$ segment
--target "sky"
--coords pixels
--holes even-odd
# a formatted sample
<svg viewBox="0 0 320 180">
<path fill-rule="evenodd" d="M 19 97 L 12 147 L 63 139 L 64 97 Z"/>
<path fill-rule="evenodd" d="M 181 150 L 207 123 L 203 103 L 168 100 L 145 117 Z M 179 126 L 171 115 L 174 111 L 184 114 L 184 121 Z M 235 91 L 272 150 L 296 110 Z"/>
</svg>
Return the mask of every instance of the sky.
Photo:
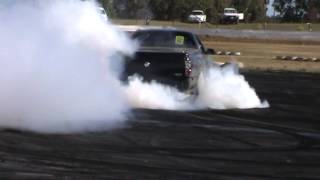
<svg viewBox="0 0 320 180">
<path fill-rule="evenodd" d="M 277 15 L 278 13 L 274 11 L 274 7 L 273 9 L 272 5 L 274 1 L 275 0 L 270 0 L 269 3 L 268 7 L 267 16 L 273 16 L 274 14 Z"/>
</svg>

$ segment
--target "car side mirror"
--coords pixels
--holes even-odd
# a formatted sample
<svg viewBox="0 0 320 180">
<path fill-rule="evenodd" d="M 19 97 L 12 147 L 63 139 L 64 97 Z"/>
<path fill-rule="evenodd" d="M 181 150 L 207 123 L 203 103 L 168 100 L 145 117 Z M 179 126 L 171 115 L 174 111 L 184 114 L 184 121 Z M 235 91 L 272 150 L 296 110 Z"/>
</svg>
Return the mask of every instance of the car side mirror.
<svg viewBox="0 0 320 180">
<path fill-rule="evenodd" d="M 215 50 L 210 48 L 206 49 L 206 52 L 205 53 L 209 55 L 214 55 L 215 54 Z"/>
</svg>

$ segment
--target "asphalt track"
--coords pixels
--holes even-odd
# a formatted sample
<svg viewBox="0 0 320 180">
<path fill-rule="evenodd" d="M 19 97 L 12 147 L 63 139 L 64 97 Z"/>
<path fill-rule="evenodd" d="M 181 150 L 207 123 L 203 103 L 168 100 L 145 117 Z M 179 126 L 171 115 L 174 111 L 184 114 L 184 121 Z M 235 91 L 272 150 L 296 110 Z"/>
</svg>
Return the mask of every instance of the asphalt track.
<svg viewBox="0 0 320 180">
<path fill-rule="evenodd" d="M 200 179 L 320 179 L 320 74 L 313 74 L 278 72 L 245 72 L 246 78 L 262 98 L 268 99 L 272 108 L 266 109 L 232 110 L 207 110 L 192 112 L 184 112 L 136 109 L 131 115 L 131 119 L 126 127 L 108 132 L 66 135 L 46 135 L 14 130 L 0 130 L 0 179 L 163 179 L 183 180 Z"/>
</svg>

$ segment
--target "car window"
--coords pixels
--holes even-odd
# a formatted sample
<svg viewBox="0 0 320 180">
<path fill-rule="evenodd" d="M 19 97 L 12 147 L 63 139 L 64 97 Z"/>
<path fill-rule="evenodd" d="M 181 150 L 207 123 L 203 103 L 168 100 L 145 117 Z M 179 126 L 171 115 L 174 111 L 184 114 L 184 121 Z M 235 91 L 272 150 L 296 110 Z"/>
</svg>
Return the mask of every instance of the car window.
<svg viewBox="0 0 320 180">
<path fill-rule="evenodd" d="M 139 41 L 141 47 L 159 47 L 180 48 L 197 48 L 196 44 L 194 41 L 193 36 L 188 33 L 182 32 L 162 31 L 140 31 L 133 34 L 133 38 Z"/>
<path fill-rule="evenodd" d="M 225 10 L 225 13 L 237 13 L 237 11 L 235 10 Z"/>
<path fill-rule="evenodd" d="M 190 14 L 195 15 L 203 15 L 203 13 L 201 12 L 193 12 Z"/>
</svg>

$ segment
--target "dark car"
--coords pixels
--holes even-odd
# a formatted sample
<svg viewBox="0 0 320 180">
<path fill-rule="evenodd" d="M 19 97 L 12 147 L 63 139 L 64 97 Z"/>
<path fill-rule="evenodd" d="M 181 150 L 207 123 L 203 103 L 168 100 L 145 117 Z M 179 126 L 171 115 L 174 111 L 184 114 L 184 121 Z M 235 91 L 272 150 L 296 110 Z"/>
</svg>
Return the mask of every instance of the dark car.
<svg viewBox="0 0 320 180">
<path fill-rule="evenodd" d="M 133 57 L 126 59 L 125 68 L 123 75 L 123 79 L 126 80 L 132 75 L 137 74 L 143 77 L 144 81 L 156 81 L 160 83 L 176 87 L 180 90 L 192 93 L 197 93 L 197 88 L 198 78 L 201 72 L 207 67 L 210 62 L 207 57 L 208 54 L 214 54 L 214 49 L 206 49 L 198 37 L 194 34 L 185 31 L 170 29 L 150 29 L 146 30 L 138 30 L 131 36 L 140 43 L 140 47 Z"/>
</svg>

